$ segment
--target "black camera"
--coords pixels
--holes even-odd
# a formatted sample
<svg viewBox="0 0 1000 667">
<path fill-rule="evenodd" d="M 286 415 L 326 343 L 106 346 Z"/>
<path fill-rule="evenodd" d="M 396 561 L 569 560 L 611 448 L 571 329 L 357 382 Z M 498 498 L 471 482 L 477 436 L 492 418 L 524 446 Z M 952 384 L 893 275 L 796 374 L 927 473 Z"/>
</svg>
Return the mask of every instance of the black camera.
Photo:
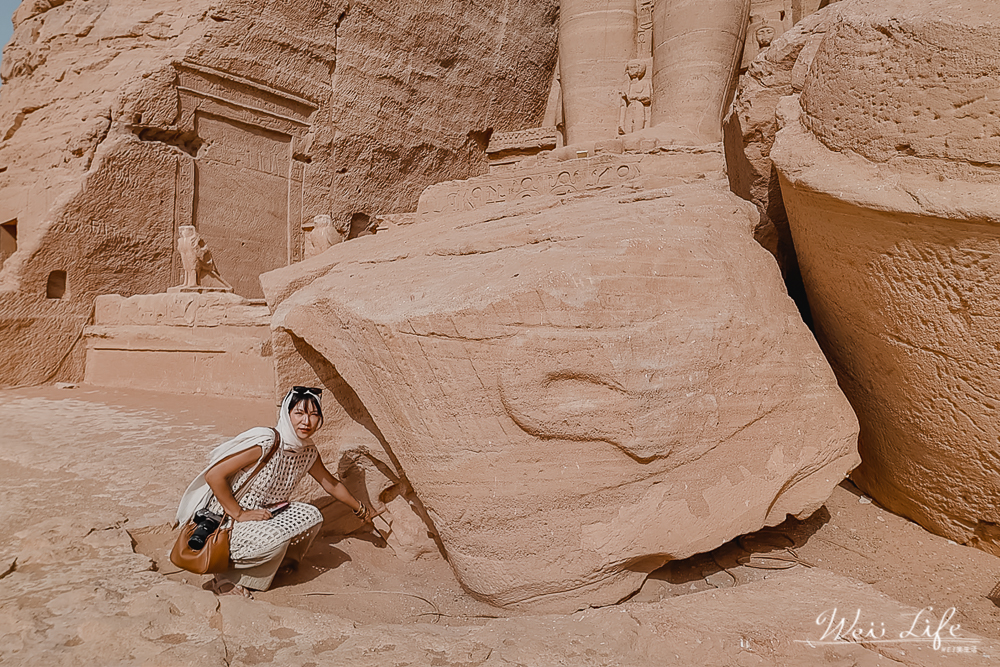
<svg viewBox="0 0 1000 667">
<path fill-rule="evenodd" d="M 204 547 L 207 537 L 210 535 L 219 527 L 222 517 L 204 508 L 195 512 L 193 519 L 197 526 L 188 540 L 188 546 L 193 550 L 198 551 Z"/>
</svg>

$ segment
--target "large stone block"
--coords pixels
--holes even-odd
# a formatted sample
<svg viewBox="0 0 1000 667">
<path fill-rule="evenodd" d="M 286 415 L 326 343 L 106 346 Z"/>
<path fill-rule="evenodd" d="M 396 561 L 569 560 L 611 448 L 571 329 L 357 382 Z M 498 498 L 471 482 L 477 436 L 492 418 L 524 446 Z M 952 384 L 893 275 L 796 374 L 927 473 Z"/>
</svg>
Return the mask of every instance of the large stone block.
<svg viewBox="0 0 1000 667">
<path fill-rule="evenodd" d="M 866 1 L 840 3 L 840 16 L 819 47 L 800 97 L 787 98 L 779 110 L 786 121 L 772 150 L 817 333 L 860 420 L 862 464 L 853 476 L 861 487 L 889 509 L 912 518 L 936 533 L 1000 554 L 1000 512 L 994 499 L 1000 491 L 997 444 L 1000 348 L 994 305 L 1000 297 L 1000 236 L 996 224 L 1000 216 L 1000 127 L 995 100 L 1000 84 L 1000 10 L 991 0 Z"/>
<path fill-rule="evenodd" d="M 648 572 L 671 560 L 711 549 L 737 535 L 814 511 L 856 462 L 857 423 L 822 354 L 785 293 L 774 261 L 751 237 L 756 211 L 716 182 L 633 193 L 626 190 L 564 198 L 538 197 L 519 204 L 429 218 L 367 243 L 363 259 L 336 246 L 313 261 L 264 275 L 261 280 L 275 313 L 273 327 L 293 333 L 329 361 L 361 399 L 431 518 L 460 581 L 474 594 L 494 604 L 560 610 L 612 603 L 636 590 Z"/>
<path fill-rule="evenodd" d="M 266 398 L 274 394 L 274 368 L 268 309 L 262 304 L 254 305 L 232 293 L 172 293 L 134 296 L 105 295 L 96 298 L 93 322 L 83 330 L 87 348 L 85 382 L 94 385 L 185 393 L 201 393 Z"/>
</svg>

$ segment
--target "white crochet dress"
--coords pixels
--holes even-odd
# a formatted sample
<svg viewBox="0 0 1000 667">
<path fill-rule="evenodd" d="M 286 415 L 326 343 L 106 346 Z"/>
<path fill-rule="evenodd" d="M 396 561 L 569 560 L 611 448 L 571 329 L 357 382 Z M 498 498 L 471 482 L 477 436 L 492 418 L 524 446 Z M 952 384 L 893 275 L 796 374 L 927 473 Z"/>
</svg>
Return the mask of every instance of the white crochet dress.
<svg viewBox="0 0 1000 667">
<path fill-rule="evenodd" d="M 321 523 L 323 519 L 320 510 L 310 504 L 296 502 L 269 520 L 235 522 L 230 538 L 230 556 L 233 561 L 253 559 Z M 316 460 L 318 453 L 314 445 L 307 445 L 298 452 L 292 452 L 280 447 L 267 464 L 252 481 L 240 501 L 241 507 L 248 510 L 261 508 L 267 505 L 288 500 L 295 487 Z M 232 480 L 232 488 L 236 489 L 255 467 L 255 463 Z M 209 505 L 211 511 L 222 514 L 223 510 L 214 496 Z"/>
</svg>

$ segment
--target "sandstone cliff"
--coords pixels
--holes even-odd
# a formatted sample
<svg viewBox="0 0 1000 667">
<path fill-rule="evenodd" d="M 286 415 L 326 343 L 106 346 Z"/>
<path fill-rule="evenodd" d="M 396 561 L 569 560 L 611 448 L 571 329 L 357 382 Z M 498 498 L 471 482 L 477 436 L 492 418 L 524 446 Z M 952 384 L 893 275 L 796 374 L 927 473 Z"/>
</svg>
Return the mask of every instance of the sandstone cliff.
<svg viewBox="0 0 1000 667">
<path fill-rule="evenodd" d="M 177 226 L 194 223 L 213 250 L 219 267 L 243 296 L 260 296 L 256 275 L 300 258 L 303 223 L 318 215 L 364 220 L 379 212 L 412 209 L 422 188 L 433 181 L 479 174 L 485 169 L 484 149 L 491 131 L 528 127 L 540 121 L 555 62 L 556 2 L 432 2 L 383 4 L 359 2 L 232 0 L 163 6 L 131 0 L 43 1 L 23 4 L 15 16 L 15 35 L 4 53 L 0 105 L 0 229 L 4 237 L 0 290 L 0 384 L 27 384 L 80 376 L 82 356 L 76 342 L 98 293 L 154 293 L 180 281 L 174 246 Z"/>
</svg>

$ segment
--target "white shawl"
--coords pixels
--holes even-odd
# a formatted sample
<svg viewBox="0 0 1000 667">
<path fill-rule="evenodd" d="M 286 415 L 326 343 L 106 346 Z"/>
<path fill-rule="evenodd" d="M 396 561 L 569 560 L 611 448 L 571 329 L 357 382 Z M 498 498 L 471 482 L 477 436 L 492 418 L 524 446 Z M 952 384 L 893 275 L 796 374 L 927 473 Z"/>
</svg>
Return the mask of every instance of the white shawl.
<svg viewBox="0 0 1000 667">
<path fill-rule="evenodd" d="M 274 433 L 269 427 L 255 427 L 218 446 L 210 453 L 208 465 L 192 482 L 183 495 L 176 514 L 176 524 L 184 524 L 189 521 L 196 511 L 208 505 L 214 494 L 205 479 L 205 475 L 210 468 L 227 457 L 255 446 L 260 446 L 265 454 L 273 443 Z M 284 399 L 279 410 L 277 429 L 280 435 L 281 445 L 286 450 L 297 452 L 311 442 L 311 438 L 304 441 L 297 436 L 290 421 L 288 407 L 292 395 L 290 391 Z"/>
</svg>

